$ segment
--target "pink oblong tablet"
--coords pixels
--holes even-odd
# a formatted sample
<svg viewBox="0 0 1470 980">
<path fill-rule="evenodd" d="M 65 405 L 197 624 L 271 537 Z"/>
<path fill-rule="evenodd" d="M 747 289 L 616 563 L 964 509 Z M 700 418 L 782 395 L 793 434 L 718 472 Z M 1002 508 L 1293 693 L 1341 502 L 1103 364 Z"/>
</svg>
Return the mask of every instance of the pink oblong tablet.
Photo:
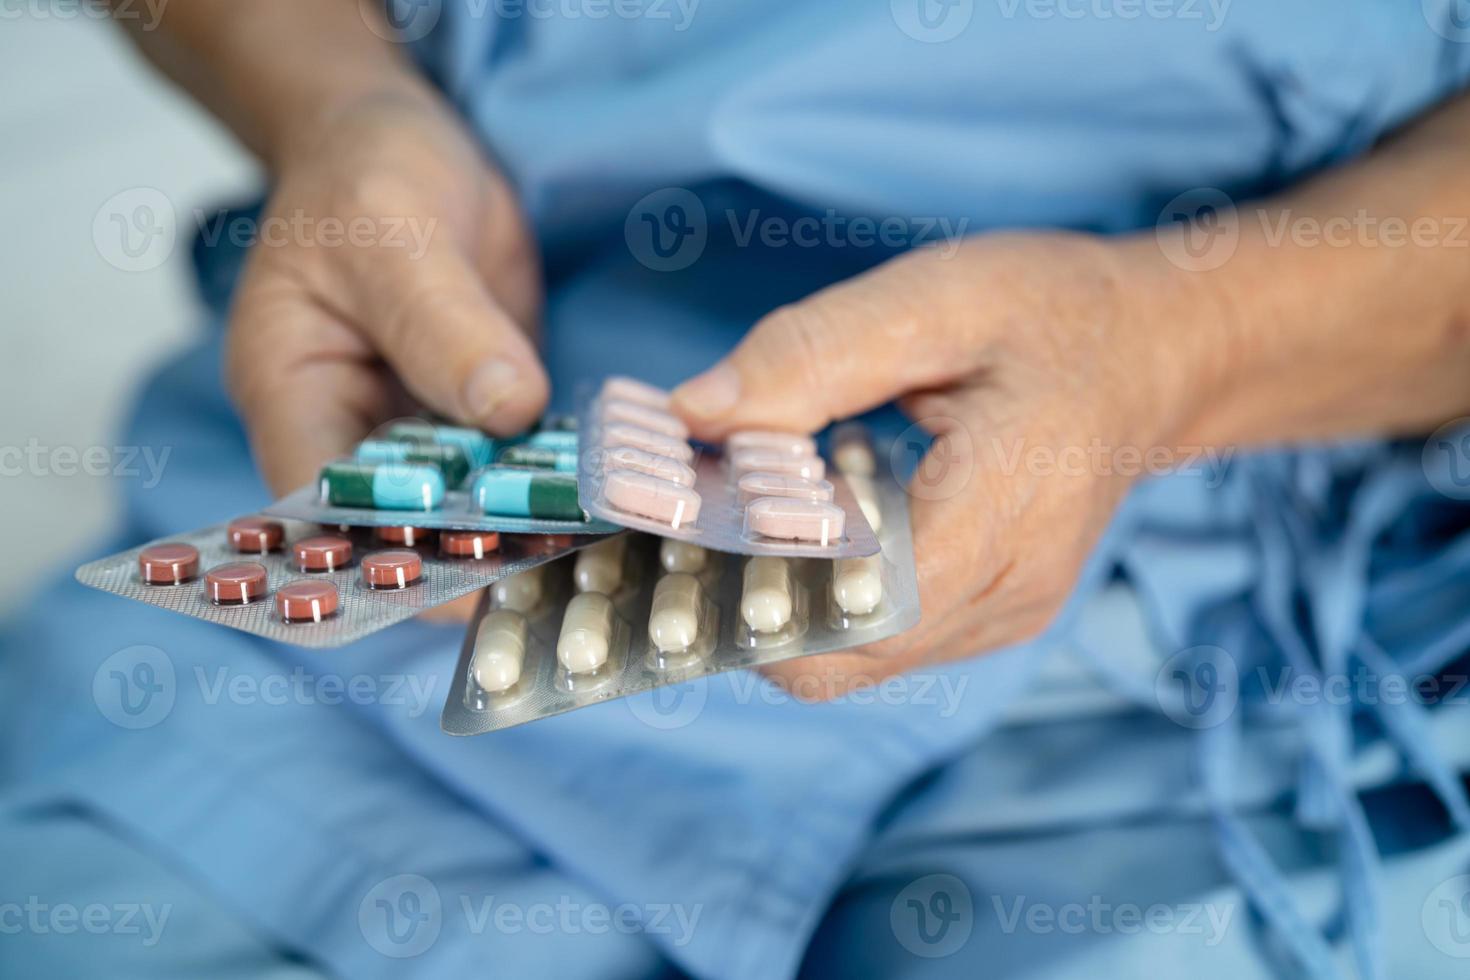
<svg viewBox="0 0 1470 980">
<path fill-rule="evenodd" d="M 737 485 L 738 499 L 741 506 L 745 506 L 755 499 L 763 497 L 781 497 L 822 502 L 831 502 L 834 496 L 834 486 L 825 480 L 813 481 L 777 473 L 753 472 L 740 477 Z"/>
<path fill-rule="evenodd" d="M 610 505 L 620 510 L 656 521 L 675 529 L 691 525 L 697 520 L 702 500 L 700 494 L 690 488 L 642 474 L 623 470 L 615 470 L 608 473 L 603 484 L 603 496 Z"/>
<path fill-rule="evenodd" d="M 680 440 L 687 440 L 689 433 L 687 426 L 674 415 L 631 402 L 612 399 L 602 402 L 601 415 L 604 424 L 625 423 Z"/>
<path fill-rule="evenodd" d="M 752 472 L 772 473 L 812 481 L 822 480 L 825 475 L 825 463 L 819 456 L 793 456 L 766 450 L 747 450 L 731 456 L 731 466 L 737 481 Z"/>
<path fill-rule="evenodd" d="M 603 427 L 603 447 L 609 449 L 624 446 L 640 450 L 658 456 L 668 457 L 687 464 L 694 460 L 693 448 L 685 441 L 625 423 L 614 423 Z"/>
<path fill-rule="evenodd" d="M 816 457 L 816 443 L 811 437 L 797 434 L 758 430 L 746 430 L 733 433 L 726 439 L 726 451 L 733 454 L 750 450 L 773 452 L 796 457 Z"/>
<path fill-rule="evenodd" d="M 745 534 L 787 540 L 817 542 L 824 546 L 841 540 L 845 525 L 845 513 L 842 508 L 832 503 L 775 497 L 755 499 L 745 510 Z"/>
<path fill-rule="evenodd" d="M 629 377 L 615 376 L 607 379 L 601 390 L 601 396 L 605 399 L 614 399 L 638 404 L 656 410 L 666 410 L 670 402 L 670 394 L 666 391 Z"/>
<path fill-rule="evenodd" d="M 630 447 L 620 447 L 606 451 L 604 458 L 604 468 L 609 471 L 624 470 L 647 475 L 686 487 L 692 487 L 697 479 L 694 470 L 686 464 L 674 459 L 658 456 Z"/>
</svg>

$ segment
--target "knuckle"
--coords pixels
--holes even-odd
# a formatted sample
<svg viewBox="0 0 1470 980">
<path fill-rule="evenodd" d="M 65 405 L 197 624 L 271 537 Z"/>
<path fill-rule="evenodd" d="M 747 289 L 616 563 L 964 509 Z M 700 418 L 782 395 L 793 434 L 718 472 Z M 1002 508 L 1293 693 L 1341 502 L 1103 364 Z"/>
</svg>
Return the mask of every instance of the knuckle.
<svg viewBox="0 0 1470 980">
<path fill-rule="evenodd" d="M 392 171 L 370 169 L 337 182 L 329 198 L 329 212 L 344 216 L 382 217 L 399 215 L 408 216 L 424 211 L 422 193 L 414 181 L 403 174 Z"/>
</svg>

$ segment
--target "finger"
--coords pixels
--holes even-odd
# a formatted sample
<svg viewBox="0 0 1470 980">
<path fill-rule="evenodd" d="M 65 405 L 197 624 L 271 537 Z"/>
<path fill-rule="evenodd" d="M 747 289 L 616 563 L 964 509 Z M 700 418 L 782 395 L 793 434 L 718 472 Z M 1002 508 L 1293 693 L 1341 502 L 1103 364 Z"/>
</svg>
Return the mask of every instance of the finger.
<svg viewBox="0 0 1470 980">
<path fill-rule="evenodd" d="M 672 404 L 699 438 L 717 439 L 739 428 L 771 428 L 812 432 L 830 422 L 878 406 L 909 390 L 945 384 L 972 371 L 985 355 L 985 345 L 969 336 L 978 328 L 967 321 L 974 312 L 942 295 L 947 278 L 933 275 L 932 257 L 920 255 L 901 259 L 821 291 L 796 304 L 779 309 L 760 321 L 725 360 L 675 390 Z M 966 316 L 946 323 L 947 310 L 962 309 Z"/>
<path fill-rule="evenodd" d="M 353 252 L 354 316 L 410 391 L 425 405 L 461 423 L 506 436 L 524 430 L 544 411 L 549 391 L 548 380 L 531 340 L 490 294 L 475 267 L 449 235 L 431 236 L 421 255 L 399 249 L 371 247 Z"/>
<path fill-rule="evenodd" d="M 373 355 L 356 332 L 306 297 L 292 283 L 252 270 L 242 282 L 231 317 L 226 362 L 227 384 L 245 422 L 257 464 L 269 486 L 280 495 L 312 481 L 324 462 L 348 451 L 386 412 L 379 414 L 383 404 L 393 398 L 385 377 L 373 367 Z"/>
<path fill-rule="evenodd" d="M 1016 501 L 1017 485 L 992 456 L 976 457 L 970 432 L 954 419 L 944 419 L 909 488 L 911 520 L 922 620 L 916 628 L 884 641 L 848 651 L 771 665 L 763 671 L 800 697 L 804 688 L 819 691 L 823 697 L 832 697 L 935 660 L 958 640 L 967 645 L 962 656 L 986 651 L 1009 634 L 1003 589 L 1014 567 L 1012 533 L 1024 503 Z"/>
</svg>

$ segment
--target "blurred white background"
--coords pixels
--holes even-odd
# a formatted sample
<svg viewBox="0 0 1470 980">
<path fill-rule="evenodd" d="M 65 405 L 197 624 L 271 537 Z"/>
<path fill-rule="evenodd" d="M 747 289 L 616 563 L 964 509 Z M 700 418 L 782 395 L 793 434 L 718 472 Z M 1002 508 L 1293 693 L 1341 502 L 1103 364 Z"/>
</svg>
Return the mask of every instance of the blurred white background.
<svg viewBox="0 0 1470 980">
<path fill-rule="evenodd" d="M 118 29 L 76 4 L 8 4 L 0 12 L 0 264 L 0 318 L 8 342 L 0 368 L 0 503 L 7 538 L 0 570 L 0 613 L 12 608 L 78 557 L 86 539 L 112 526 L 119 503 L 110 477 L 55 472 L 69 469 L 67 448 L 112 452 L 126 408 L 147 371 L 185 342 L 201 326 L 190 282 L 188 243 L 192 210 L 237 199 L 259 183 L 258 170 L 230 136 L 158 78 L 136 56 Z M 178 240 L 157 269 L 124 271 L 94 243 L 94 220 L 116 194 L 154 188 L 172 201 L 180 216 Z M 20 454 L 40 446 L 44 465 L 33 466 Z"/>
</svg>

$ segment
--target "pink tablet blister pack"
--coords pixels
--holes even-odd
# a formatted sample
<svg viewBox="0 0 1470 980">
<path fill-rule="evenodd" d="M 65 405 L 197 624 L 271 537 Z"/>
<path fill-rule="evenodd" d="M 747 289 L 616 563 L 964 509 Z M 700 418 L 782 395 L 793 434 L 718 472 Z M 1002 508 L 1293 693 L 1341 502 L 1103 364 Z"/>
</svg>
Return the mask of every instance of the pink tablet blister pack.
<svg viewBox="0 0 1470 980">
<path fill-rule="evenodd" d="M 831 474 L 810 436 L 768 431 L 736 431 L 720 449 L 696 450 L 682 421 L 668 410 L 669 393 L 631 378 L 612 377 L 583 409 L 579 489 L 582 506 L 596 519 L 725 552 L 786 557 L 856 558 L 877 554 L 880 545 L 868 515 L 878 513 L 871 503 L 871 488 L 861 476 L 855 485 L 845 472 Z"/>
</svg>

